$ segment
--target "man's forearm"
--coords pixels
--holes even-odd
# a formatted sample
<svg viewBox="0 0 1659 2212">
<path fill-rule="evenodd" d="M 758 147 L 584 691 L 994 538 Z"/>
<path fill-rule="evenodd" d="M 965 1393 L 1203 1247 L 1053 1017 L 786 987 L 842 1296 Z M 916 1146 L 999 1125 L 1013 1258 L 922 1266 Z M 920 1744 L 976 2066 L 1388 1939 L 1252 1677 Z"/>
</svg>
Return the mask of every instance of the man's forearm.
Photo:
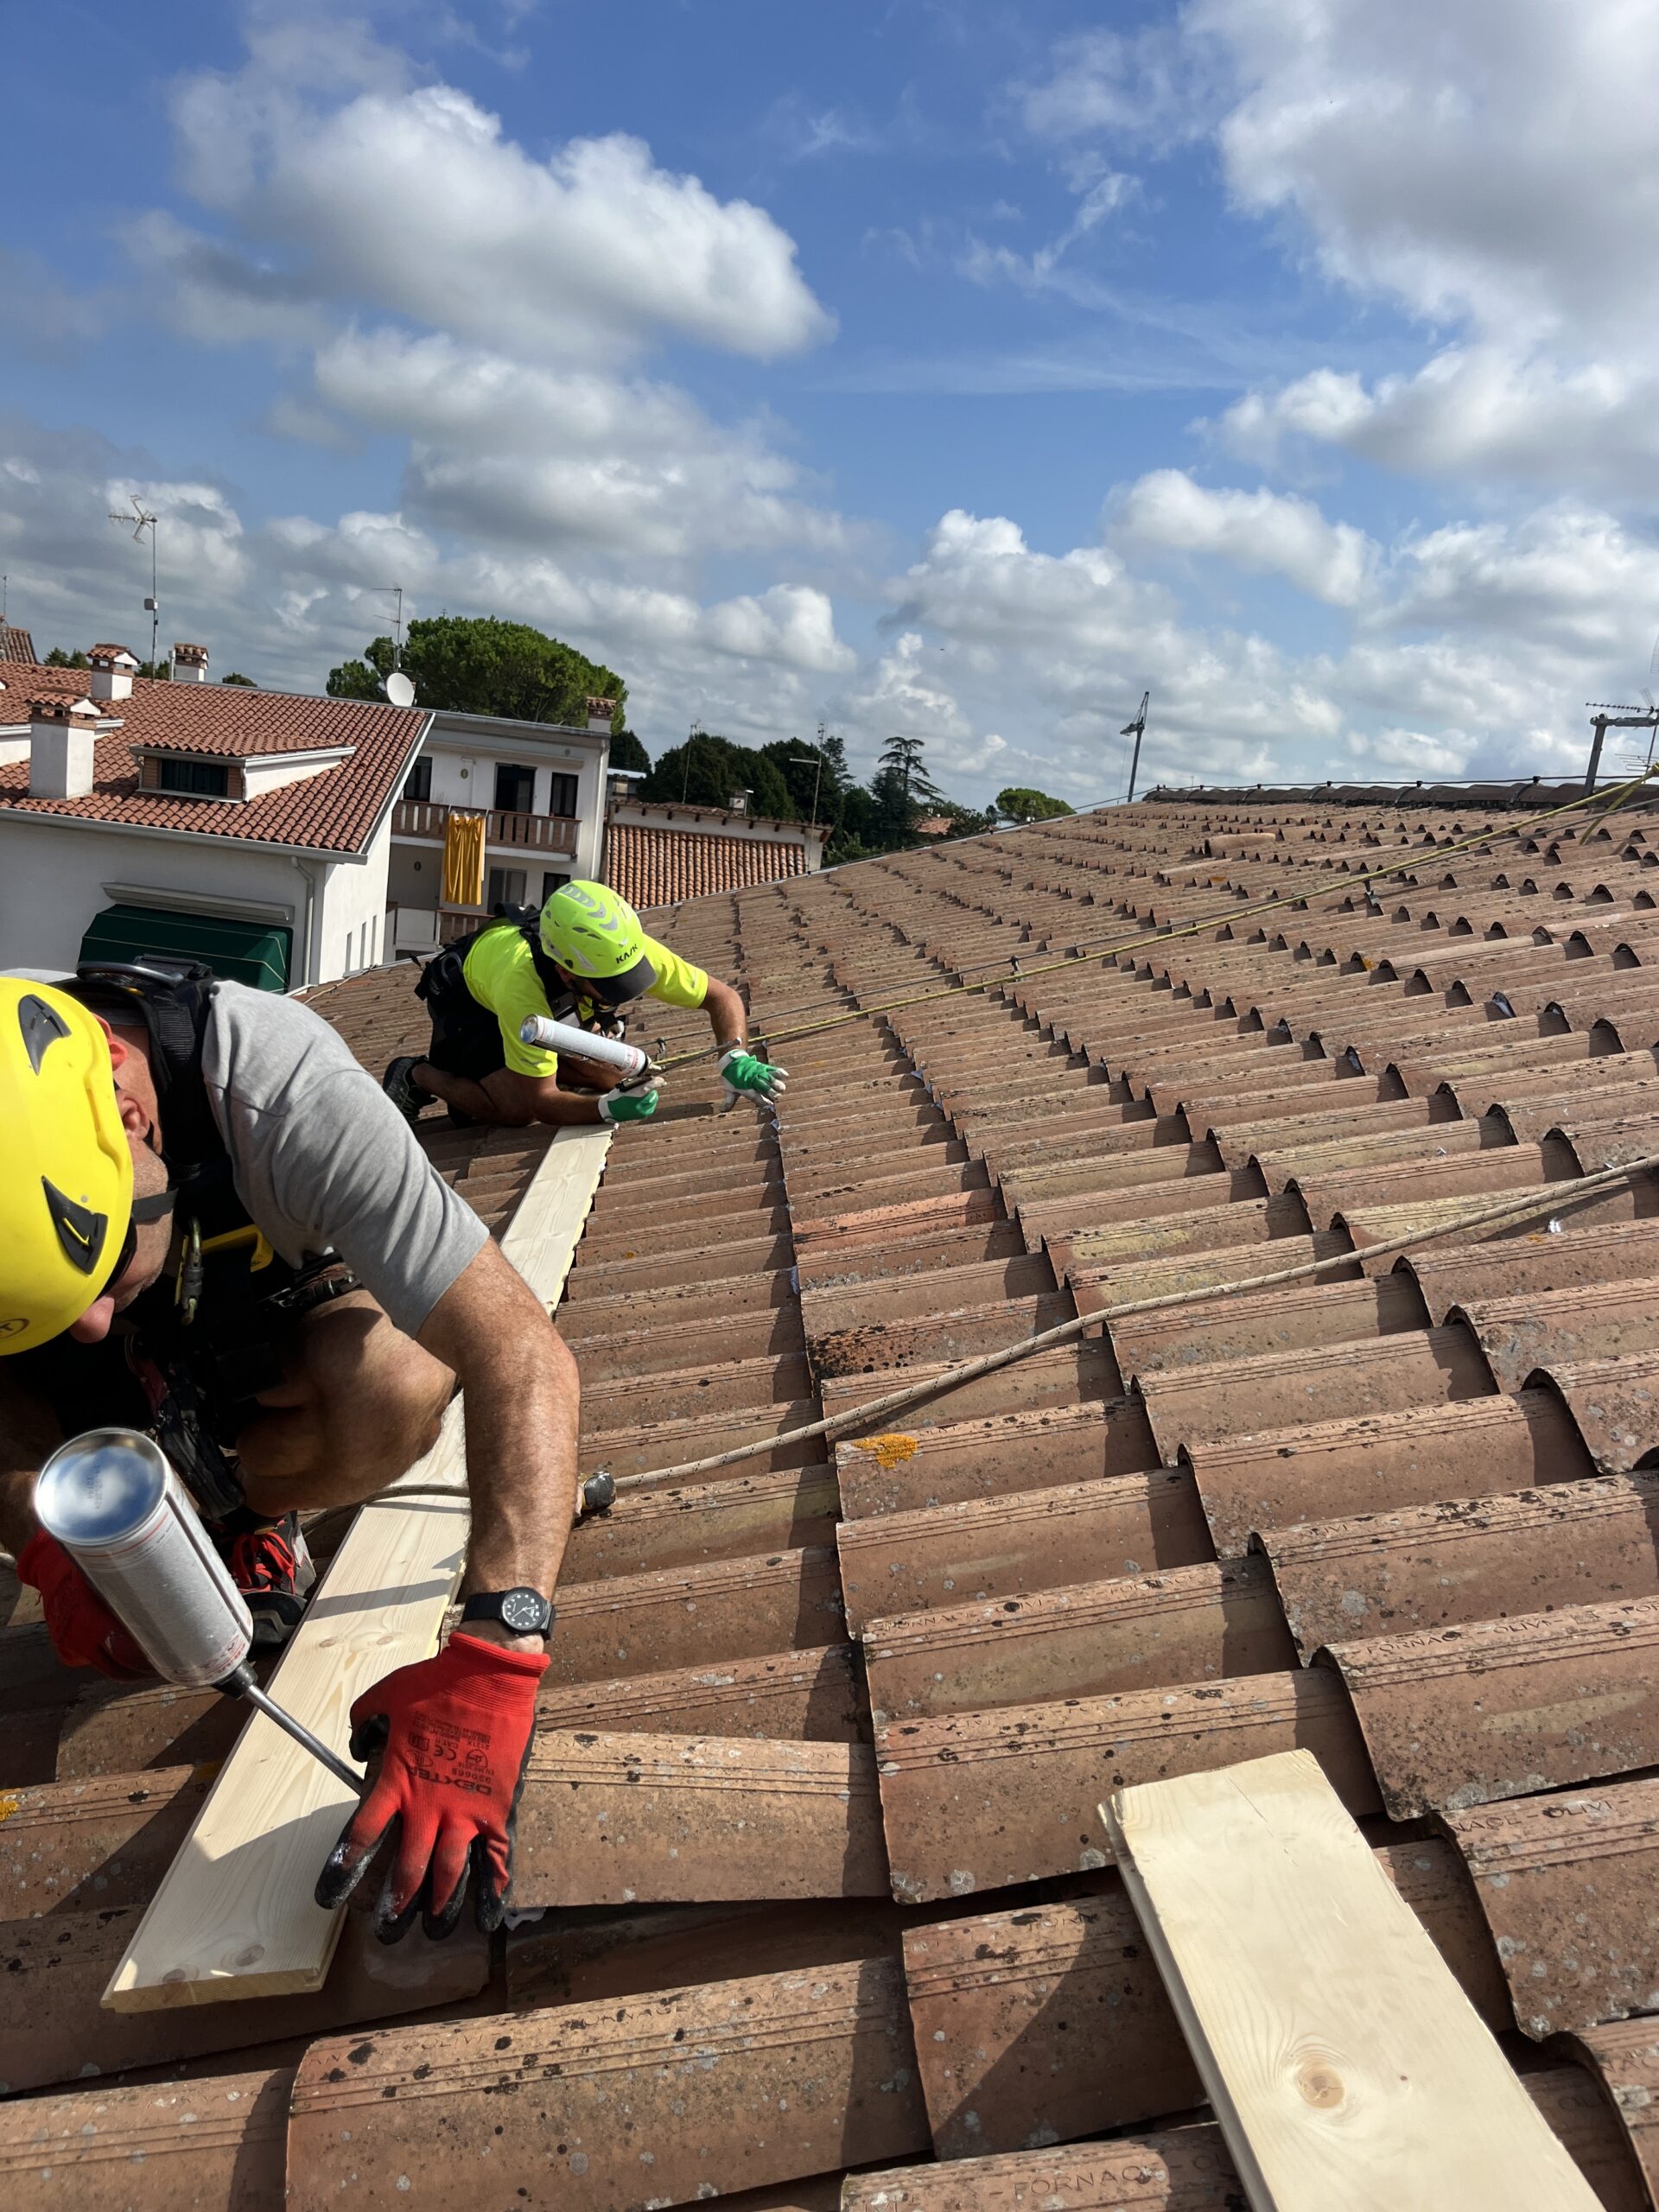
<svg viewBox="0 0 1659 2212">
<path fill-rule="evenodd" d="M 747 1011 L 736 991 L 716 978 L 709 977 L 704 1007 L 709 1020 L 716 1046 L 722 1047 L 747 1043 Z"/>
<path fill-rule="evenodd" d="M 555 1587 L 574 1516 L 577 1472 L 576 1438 L 578 1387 L 575 1360 L 550 1323 L 544 1323 L 546 1344 L 520 1343 L 500 1348 L 500 1356 L 463 1377 L 463 1415 L 473 1523 L 462 1595 L 525 1585 L 550 1595 Z"/>
<path fill-rule="evenodd" d="M 579 1398 L 575 1362 L 534 1295 L 494 1244 L 486 1244 L 441 1300 L 420 1332 L 419 1342 L 454 1371 L 461 1384 L 473 1523 L 463 1592 L 468 1594 L 524 1585 L 551 1594 L 575 1511 Z"/>
</svg>

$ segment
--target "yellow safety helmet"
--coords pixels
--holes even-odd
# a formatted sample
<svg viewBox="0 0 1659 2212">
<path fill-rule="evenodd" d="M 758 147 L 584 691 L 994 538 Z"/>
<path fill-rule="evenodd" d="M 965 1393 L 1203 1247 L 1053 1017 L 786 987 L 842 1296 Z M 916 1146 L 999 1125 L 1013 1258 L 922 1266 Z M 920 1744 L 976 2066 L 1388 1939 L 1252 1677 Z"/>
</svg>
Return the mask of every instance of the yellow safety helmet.
<svg viewBox="0 0 1659 2212">
<path fill-rule="evenodd" d="M 0 1356 L 27 1351 L 61 1333 L 92 1306 L 125 1261 L 133 1208 L 133 1162 L 118 1103 L 107 1036 L 95 1016 L 66 992 L 41 982 L 0 976 Z"/>
<path fill-rule="evenodd" d="M 645 951 L 645 935 L 634 909 L 606 885 L 575 879 L 554 892 L 543 906 L 539 926 L 543 950 L 563 969 L 584 982 L 595 999 L 613 1007 L 643 995 L 656 980 L 656 971 Z"/>
</svg>

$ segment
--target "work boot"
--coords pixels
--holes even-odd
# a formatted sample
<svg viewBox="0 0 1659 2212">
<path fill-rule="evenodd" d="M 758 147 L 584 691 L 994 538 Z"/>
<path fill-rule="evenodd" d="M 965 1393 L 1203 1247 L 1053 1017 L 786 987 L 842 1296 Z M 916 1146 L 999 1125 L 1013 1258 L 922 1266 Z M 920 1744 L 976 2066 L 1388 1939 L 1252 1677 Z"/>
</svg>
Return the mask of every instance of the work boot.
<svg viewBox="0 0 1659 2212">
<path fill-rule="evenodd" d="M 291 1512 L 280 1522 L 236 1531 L 211 1530 L 216 1547 L 228 1565 L 232 1580 L 248 1604 L 253 1624 L 254 1650 L 277 1649 L 286 1643 L 301 1620 L 317 1576 L 296 1514 Z"/>
<path fill-rule="evenodd" d="M 416 1122 L 423 1109 L 429 1102 L 429 1096 L 412 1082 L 411 1071 L 419 1061 L 419 1054 L 395 1057 L 387 1067 L 382 1080 L 383 1090 L 411 1127 Z"/>
</svg>

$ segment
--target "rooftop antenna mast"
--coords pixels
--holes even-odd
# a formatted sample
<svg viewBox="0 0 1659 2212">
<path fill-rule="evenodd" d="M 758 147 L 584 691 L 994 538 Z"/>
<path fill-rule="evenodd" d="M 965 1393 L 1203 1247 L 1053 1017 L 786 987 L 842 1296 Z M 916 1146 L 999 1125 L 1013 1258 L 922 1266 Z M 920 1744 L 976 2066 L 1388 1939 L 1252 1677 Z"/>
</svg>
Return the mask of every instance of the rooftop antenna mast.
<svg viewBox="0 0 1659 2212">
<path fill-rule="evenodd" d="M 683 783 L 682 803 L 685 803 L 689 791 L 689 779 L 692 747 L 697 736 L 706 734 L 698 717 L 691 722 L 683 757 Z"/>
<path fill-rule="evenodd" d="M 145 610 L 151 613 L 152 629 L 151 675 L 157 675 L 159 668 L 159 609 L 156 543 L 158 518 L 156 513 L 143 507 L 136 493 L 129 493 L 132 510 L 130 513 L 110 512 L 108 519 L 122 524 L 136 524 L 132 534 L 135 543 L 142 541 L 144 531 L 148 529 L 150 535 L 151 566 L 151 592 L 144 602 Z"/>
<path fill-rule="evenodd" d="M 414 683 L 401 670 L 404 639 L 404 588 L 400 586 L 367 588 L 375 593 L 395 597 L 395 605 L 392 667 L 384 683 L 389 702 L 401 709 L 414 703 L 416 694 Z"/>
<path fill-rule="evenodd" d="M 379 594 L 395 596 L 393 668 L 394 671 L 401 668 L 404 627 L 403 603 L 404 591 L 401 586 L 369 588 Z"/>
<path fill-rule="evenodd" d="M 1135 717 L 1119 732 L 1122 736 L 1133 736 L 1135 741 L 1130 766 L 1126 804 L 1133 802 L 1142 741 L 1147 718 L 1150 695 L 1148 690 L 1144 691 Z"/>
</svg>

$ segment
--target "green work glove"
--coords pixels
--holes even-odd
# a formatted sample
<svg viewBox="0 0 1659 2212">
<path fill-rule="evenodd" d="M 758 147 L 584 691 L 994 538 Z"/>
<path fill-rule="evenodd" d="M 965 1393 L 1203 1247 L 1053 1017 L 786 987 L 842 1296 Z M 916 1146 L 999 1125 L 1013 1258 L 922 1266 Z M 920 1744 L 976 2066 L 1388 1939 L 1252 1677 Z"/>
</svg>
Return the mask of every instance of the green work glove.
<svg viewBox="0 0 1659 2212">
<path fill-rule="evenodd" d="M 743 1044 L 729 1046 L 717 1063 L 726 1094 L 722 1110 L 729 1110 L 741 1096 L 750 1096 L 769 1103 L 774 1102 L 785 1088 L 786 1070 L 768 1064 L 752 1054 Z"/>
<path fill-rule="evenodd" d="M 658 1102 L 658 1090 L 653 1086 L 638 1090 L 614 1089 L 602 1095 L 597 1102 L 601 1120 L 609 1124 L 647 1120 L 655 1113 Z"/>
</svg>

